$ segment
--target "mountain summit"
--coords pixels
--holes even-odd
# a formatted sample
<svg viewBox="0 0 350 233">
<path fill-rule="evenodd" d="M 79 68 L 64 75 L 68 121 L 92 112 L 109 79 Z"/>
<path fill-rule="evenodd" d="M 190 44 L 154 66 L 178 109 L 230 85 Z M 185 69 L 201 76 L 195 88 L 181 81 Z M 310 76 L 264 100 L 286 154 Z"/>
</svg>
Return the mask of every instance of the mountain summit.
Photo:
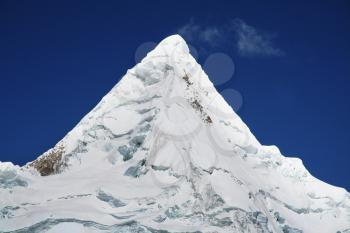
<svg viewBox="0 0 350 233">
<path fill-rule="evenodd" d="M 309 233 L 350 232 L 350 194 L 343 189 L 326 184 L 311 176 L 298 158 L 285 158 L 275 146 L 262 146 L 244 123 L 216 90 L 201 67 L 190 54 L 186 42 L 177 34 L 165 39 L 138 64 L 127 72 L 117 85 L 60 141 L 51 149 L 22 168 L 6 162 L 0 163 L 0 232 L 119 232 L 157 233 L 164 232 L 253 232 Z"/>
</svg>

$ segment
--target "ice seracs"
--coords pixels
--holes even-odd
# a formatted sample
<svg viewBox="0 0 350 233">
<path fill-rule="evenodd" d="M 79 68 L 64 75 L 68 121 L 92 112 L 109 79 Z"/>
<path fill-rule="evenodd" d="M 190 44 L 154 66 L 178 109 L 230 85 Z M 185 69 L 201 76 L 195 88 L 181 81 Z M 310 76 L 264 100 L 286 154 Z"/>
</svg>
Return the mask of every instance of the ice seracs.
<svg viewBox="0 0 350 233">
<path fill-rule="evenodd" d="M 0 163 L 0 232 L 284 232 L 318 232 L 350 232 L 350 195 L 343 189 L 329 185 L 311 176 L 299 159 L 283 157 L 276 146 L 262 146 L 248 128 L 216 90 L 205 73 L 190 54 L 185 41 L 177 34 L 165 39 L 138 64 L 127 72 L 117 85 L 55 146 L 37 159 L 23 167 L 18 167 L 8 163 Z"/>
</svg>

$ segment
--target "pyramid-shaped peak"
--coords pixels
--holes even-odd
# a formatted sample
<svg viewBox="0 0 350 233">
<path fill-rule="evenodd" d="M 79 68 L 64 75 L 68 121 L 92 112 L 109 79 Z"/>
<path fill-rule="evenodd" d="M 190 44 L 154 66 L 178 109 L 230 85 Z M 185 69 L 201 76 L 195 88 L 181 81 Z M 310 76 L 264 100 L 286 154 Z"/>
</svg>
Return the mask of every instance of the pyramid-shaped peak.
<svg viewBox="0 0 350 233">
<path fill-rule="evenodd" d="M 220 232 L 316 232 L 321 233 L 336 232 L 349 233 L 350 195 L 345 190 L 330 186 L 312 177 L 298 159 L 283 157 L 276 147 L 261 145 L 243 122 L 217 91 L 201 67 L 189 53 L 185 40 L 180 35 L 173 35 L 166 38 L 138 64 L 127 72 L 120 82 L 54 147 L 23 168 L 17 167 L 9 163 L 0 163 L 0 232 L 36 232 L 43 228 L 49 232 Z"/>
<path fill-rule="evenodd" d="M 171 56 L 176 54 L 177 55 L 189 55 L 189 48 L 186 42 L 180 35 L 176 34 L 169 36 L 164 39 L 158 44 L 154 50 L 149 53 L 150 56 Z"/>
<path fill-rule="evenodd" d="M 169 36 L 164 39 L 160 42 L 160 46 L 161 44 L 163 45 L 176 46 L 180 44 L 187 46 L 186 42 L 179 34 L 176 34 Z"/>
</svg>

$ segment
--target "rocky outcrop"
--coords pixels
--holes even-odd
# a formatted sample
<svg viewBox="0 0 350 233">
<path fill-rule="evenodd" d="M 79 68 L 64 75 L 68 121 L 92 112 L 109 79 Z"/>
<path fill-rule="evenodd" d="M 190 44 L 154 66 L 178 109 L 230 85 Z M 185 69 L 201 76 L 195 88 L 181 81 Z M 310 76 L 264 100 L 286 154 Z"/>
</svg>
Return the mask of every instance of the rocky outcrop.
<svg viewBox="0 0 350 233">
<path fill-rule="evenodd" d="M 45 153 L 40 157 L 36 160 L 29 164 L 29 166 L 34 168 L 43 176 L 47 176 L 53 174 L 57 172 L 62 159 L 62 155 L 64 154 L 64 147 L 61 145 L 50 150 Z"/>
</svg>

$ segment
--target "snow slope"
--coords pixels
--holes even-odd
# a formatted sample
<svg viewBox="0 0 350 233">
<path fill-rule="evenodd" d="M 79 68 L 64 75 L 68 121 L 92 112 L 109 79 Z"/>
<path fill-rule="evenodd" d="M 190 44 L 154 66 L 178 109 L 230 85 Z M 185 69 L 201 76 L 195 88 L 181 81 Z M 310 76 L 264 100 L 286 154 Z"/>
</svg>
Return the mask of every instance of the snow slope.
<svg viewBox="0 0 350 233">
<path fill-rule="evenodd" d="M 304 167 L 300 159 L 284 157 L 275 146 L 262 146 L 247 127 L 220 95 L 201 68 L 191 56 L 185 41 L 177 34 L 165 39 L 138 64 L 127 72 L 123 78 L 79 124 L 51 149 L 34 161 L 22 167 L 0 162 L 0 232 L 195 232 L 280 232 L 287 233 L 312 232 L 323 233 L 350 232 L 350 194 L 343 189 L 329 185 L 311 176 Z"/>
</svg>

